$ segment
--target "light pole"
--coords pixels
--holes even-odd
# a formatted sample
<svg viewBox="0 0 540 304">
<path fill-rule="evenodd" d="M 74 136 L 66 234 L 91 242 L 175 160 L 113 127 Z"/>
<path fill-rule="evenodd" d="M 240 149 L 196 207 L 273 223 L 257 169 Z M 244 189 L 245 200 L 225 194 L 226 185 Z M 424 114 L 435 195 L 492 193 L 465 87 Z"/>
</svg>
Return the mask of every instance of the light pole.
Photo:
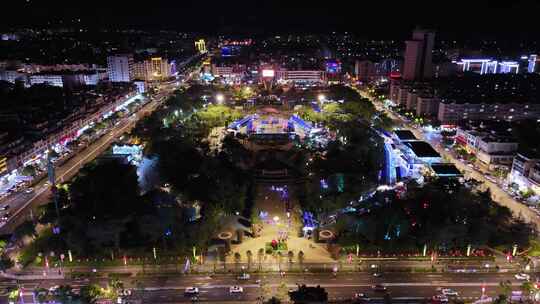
<svg viewBox="0 0 540 304">
<path fill-rule="evenodd" d="M 217 94 L 215 98 L 218 104 L 222 104 L 224 102 L 225 98 L 223 94 L 219 93 L 220 94 Z"/>
</svg>

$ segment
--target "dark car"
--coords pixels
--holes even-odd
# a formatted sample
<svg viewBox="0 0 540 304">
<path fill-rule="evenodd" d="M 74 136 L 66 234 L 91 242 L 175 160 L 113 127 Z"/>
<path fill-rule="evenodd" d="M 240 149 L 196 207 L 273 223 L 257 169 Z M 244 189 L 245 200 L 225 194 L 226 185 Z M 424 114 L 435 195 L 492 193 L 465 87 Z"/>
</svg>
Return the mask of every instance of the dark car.
<svg viewBox="0 0 540 304">
<path fill-rule="evenodd" d="M 385 285 L 379 284 L 377 284 L 372 286 L 372 289 L 377 292 L 383 292 L 387 291 L 387 287 Z"/>
</svg>

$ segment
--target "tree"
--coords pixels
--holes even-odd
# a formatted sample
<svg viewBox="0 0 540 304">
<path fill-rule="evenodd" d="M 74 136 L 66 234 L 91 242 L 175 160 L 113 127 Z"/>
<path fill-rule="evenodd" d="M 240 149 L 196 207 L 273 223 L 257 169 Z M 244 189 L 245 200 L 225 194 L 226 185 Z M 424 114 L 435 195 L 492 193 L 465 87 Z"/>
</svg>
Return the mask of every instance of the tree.
<svg viewBox="0 0 540 304">
<path fill-rule="evenodd" d="M 81 287 L 80 291 L 81 299 L 82 299 L 84 303 L 88 303 L 92 304 L 96 302 L 100 296 L 101 297 L 103 294 L 102 289 L 99 285 L 95 284 L 90 284 L 92 285 L 88 285 Z"/>
<path fill-rule="evenodd" d="M 303 268 L 304 259 L 305 259 L 304 253 L 303 251 L 299 251 L 298 254 L 298 262 L 301 268 Z"/>
<path fill-rule="evenodd" d="M 124 285 L 122 281 L 117 277 L 111 277 L 108 284 L 111 288 L 118 291 L 118 290 L 122 290 L 124 287 Z"/>
<path fill-rule="evenodd" d="M 505 296 L 507 299 L 510 294 L 512 290 L 512 286 L 510 281 L 508 280 L 506 281 L 501 281 L 499 284 L 499 294 Z"/>
<path fill-rule="evenodd" d="M 37 171 L 36 170 L 35 166 L 31 165 L 26 165 L 22 170 L 21 174 L 25 176 L 35 176 Z"/>
<path fill-rule="evenodd" d="M 282 270 L 281 269 L 281 266 L 283 255 L 281 251 L 278 251 L 277 254 L 278 265 L 278 269 Z"/>
<path fill-rule="evenodd" d="M 260 292 L 260 296 L 261 300 L 263 300 L 268 297 L 269 297 L 271 293 L 271 289 L 266 280 L 261 280 L 259 288 Z"/>
<path fill-rule="evenodd" d="M 235 267 L 238 272 L 238 268 L 240 261 L 241 263 L 241 254 L 239 252 L 236 252 L 234 253 L 234 257 Z"/>
<path fill-rule="evenodd" d="M 289 299 L 288 288 L 285 282 L 281 282 L 279 286 L 277 288 L 277 292 L 276 297 L 280 300 L 284 302 L 287 302 Z"/>
<path fill-rule="evenodd" d="M 262 261 L 265 253 L 264 248 L 260 248 L 258 251 L 257 258 L 258 256 L 259 270 L 261 270 L 262 266 Z"/>
<path fill-rule="evenodd" d="M 135 284 L 136 289 L 140 292 L 140 296 L 141 302 L 144 298 L 144 293 L 145 291 L 144 286 L 145 288 L 144 282 L 140 280 L 136 280 L 134 286 Z"/>
<path fill-rule="evenodd" d="M 273 297 L 269 299 L 269 300 L 263 303 L 267 304 L 280 304 L 282 303 L 281 300 L 275 297 Z"/>
<path fill-rule="evenodd" d="M 17 226 L 13 233 L 14 237 L 21 242 L 24 237 L 29 237 L 33 238 L 36 234 L 35 226 L 33 222 L 32 222 L 28 220 L 24 222 L 21 225 Z"/>
<path fill-rule="evenodd" d="M 70 285 L 60 285 L 54 292 L 54 299 L 60 303 L 73 303 L 75 296 L 73 289 Z"/>
<path fill-rule="evenodd" d="M 498 304 L 504 304 L 508 303 L 508 296 L 503 294 L 500 294 L 494 301 L 493 303 Z"/>
<path fill-rule="evenodd" d="M 328 300 L 328 294 L 325 289 L 319 286 L 312 286 L 300 285 L 298 289 L 289 293 L 290 299 L 295 303 L 326 303 Z"/>
<path fill-rule="evenodd" d="M 39 304 L 40 303 L 46 303 L 51 300 L 51 296 L 49 295 L 49 291 L 45 288 L 37 288 L 35 289 L 34 290 L 34 294 Z"/>
<path fill-rule="evenodd" d="M 2 254 L 0 257 L 0 272 L 4 272 L 14 266 L 14 262 L 5 254 Z"/>
<path fill-rule="evenodd" d="M 288 261 L 291 265 L 293 263 L 294 253 L 292 251 L 288 251 Z"/>
<path fill-rule="evenodd" d="M 108 254 L 111 249 L 119 250 L 123 242 L 132 246 L 149 242 L 138 229 L 130 229 L 142 215 L 154 213 L 155 205 L 145 204 L 140 197 L 135 167 L 114 161 L 105 161 L 100 163 L 91 164 L 83 168 L 70 186 L 70 200 L 69 207 L 63 210 L 60 224 L 63 228 L 66 246 L 83 255 L 102 254 Z M 155 221 L 155 227 L 159 227 L 160 221 Z"/>
<path fill-rule="evenodd" d="M 252 257 L 253 255 L 251 251 L 252 250 L 247 250 L 246 253 L 247 260 L 248 266 L 248 270 L 250 270 L 251 265 L 252 261 Z"/>
<path fill-rule="evenodd" d="M 524 281 L 520 287 L 524 295 L 529 296 L 532 292 L 534 290 L 534 286 L 532 282 L 526 281 L 525 283 Z"/>
</svg>

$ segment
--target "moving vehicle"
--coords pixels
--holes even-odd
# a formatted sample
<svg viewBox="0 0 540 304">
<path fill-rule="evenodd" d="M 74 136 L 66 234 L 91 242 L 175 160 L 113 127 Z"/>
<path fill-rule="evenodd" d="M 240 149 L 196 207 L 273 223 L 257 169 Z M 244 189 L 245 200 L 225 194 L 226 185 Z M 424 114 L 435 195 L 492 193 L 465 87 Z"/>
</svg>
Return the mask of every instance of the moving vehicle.
<svg viewBox="0 0 540 304">
<path fill-rule="evenodd" d="M 185 290 L 185 294 L 191 295 L 198 294 L 199 292 L 199 291 L 198 287 L 187 287 Z"/>
<path fill-rule="evenodd" d="M 26 191 L 24 192 L 28 194 L 33 192 L 35 190 L 33 188 L 29 188 L 25 190 Z"/>
<path fill-rule="evenodd" d="M 243 288 L 240 286 L 231 286 L 229 289 L 229 291 L 231 294 L 236 293 L 243 293 Z"/>
<path fill-rule="evenodd" d="M 377 284 L 372 286 L 372 289 L 377 292 L 382 292 L 387 291 L 387 287 L 385 285 L 379 284 Z"/>
<path fill-rule="evenodd" d="M 6 204 L 7 205 L 5 205 L 1 207 L 0 206 L 0 211 L 5 211 L 9 209 L 10 207 L 10 206 Z"/>
<path fill-rule="evenodd" d="M 0 219 L 2 221 L 7 221 L 11 215 L 11 214 L 9 211 L 5 213 Z"/>
<path fill-rule="evenodd" d="M 441 291 L 442 295 L 449 296 L 457 296 L 459 295 L 457 291 L 447 288 L 443 288 Z"/>
<path fill-rule="evenodd" d="M 530 275 L 529 275 L 525 273 L 519 273 L 515 275 L 515 278 L 518 280 L 530 280 Z"/>
<path fill-rule="evenodd" d="M 436 295 L 432 297 L 432 300 L 438 302 L 444 303 L 448 302 L 448 297 L 444 295 Z"/>
<path fill-rule="evenodd" d="M 367 298 L 367 295 L 363 293 L 355 293 L 353 296 L 353 300 L 362 301 L 368 301 L 370 300 L 368 296 Z"/>
<path fill-rule="evenodd" d="M 239 280 L 248 280 L 250 279 L 250 275 L 246 273 L 243 273 L 236 278 Z"/>
<path fill-rule="evenodd" d="M 56 293 L 60 286 L 59 285 L 55 285 L 49 288 L 49 292 L 53 294 L 57 294 Z"/>
</svg>

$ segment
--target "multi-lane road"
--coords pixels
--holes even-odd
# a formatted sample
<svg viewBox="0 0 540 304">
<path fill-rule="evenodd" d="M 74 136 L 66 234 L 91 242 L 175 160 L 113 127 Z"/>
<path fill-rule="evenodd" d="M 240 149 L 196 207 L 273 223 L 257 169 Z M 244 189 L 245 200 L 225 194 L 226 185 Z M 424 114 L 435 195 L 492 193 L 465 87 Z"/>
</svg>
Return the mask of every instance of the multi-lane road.
<svg viewBox="0 0 540 304">
<path fill-rule="evenodd" d="M 116 140 L 122 135 L 130 131 L 135 125 L 137 121 L 157 108 L 157 107 L 177 86 L 173 83 L 162 85 L 158 94 L 151 98 L 151 100 L 135 113 L 130 116 L 125 118 L 96 141 L 94 142 L 60 166 L 56 167 L 56 182 L 63 182 L 72 178 L 83 166 L 97 157 L 101 154 Z M 12 215 L 7 222 L 0 224 L 0 234 L 5 234 L 10 233 L 20 224 L 32 216 L 31 212 L 34 207 L 47 203 L 51 198 L 50 186 L 46 178 L 34 185 L 34 191 L 31 193 L 27 193 L 23 190 L 10 196 L 0 203 L 0 207 L 9 206 L 9 210 Z"/>
<path fill-rule="evenodd" d="M 234 275 L 189 275 L 173 277 L 143 277 L 122 279 L 126 287 L 134 290 L 131 299 L 143 299 L 142 303 L 175 303 L 190 302 L 191 298 L 184 294 L 186 287 L 199 287 L 199 302 L 253 302 L 263 295 L 264 290 L 270 290 L 270 294 L 276 294 L 279 286 L 284 283 L 289 291 L 297 288 L 297 284 L 305 284 L 309 286 L 320 286 L 325 288 L 331 300 L 344 300 L 351 299 L 355 293 L 364 293 L 375 303 L 382 301 L 385 292 L 377 292 L 371 287 L 376 284 L 384 284 L 393 300 L 399 302 L 420 302 L 439 293 L 438 288 L 451 288 L 459 293 L 458 297 L 467 300 L 481 298 L 483 289 L 486 296 L 496 297 L 501 291 L 499 287 L 500 282 L 510 280 L 513 290 L 519 291 L 523 282 L 515 279 L 513 275 L 500 273 L 490 274 L 454 274 L 434 273 L 430 274 L 386 273 L 379 277 L 375 277 L 367 273 L 345 273 L 334 276 L 329 273 L 312 273 L 310 274 L 286 274 L 283 278 L 276 274 L 254 275 L 248 280 L 239 282 Z M 90 283 L 97 283 L 103 286 L 107 285 L 107 278 L 90 280 L 42 280 L 26 281 L 20 284 L 25 290 L 25 303 L 31 303 L 32 297 L 31 292 L 36 288 L 49 288 L 55 285 L 71 284 L 73 288 L 79 288 Z M 244 293 L 234 294 L 229 293 L 229 287 L 234 285 L 243 286 Z M 2 282 L 0 286 L 14 286 L 16 282 Z M 263 289 L 257 281 L 262 281 Z"/>
</svg>

